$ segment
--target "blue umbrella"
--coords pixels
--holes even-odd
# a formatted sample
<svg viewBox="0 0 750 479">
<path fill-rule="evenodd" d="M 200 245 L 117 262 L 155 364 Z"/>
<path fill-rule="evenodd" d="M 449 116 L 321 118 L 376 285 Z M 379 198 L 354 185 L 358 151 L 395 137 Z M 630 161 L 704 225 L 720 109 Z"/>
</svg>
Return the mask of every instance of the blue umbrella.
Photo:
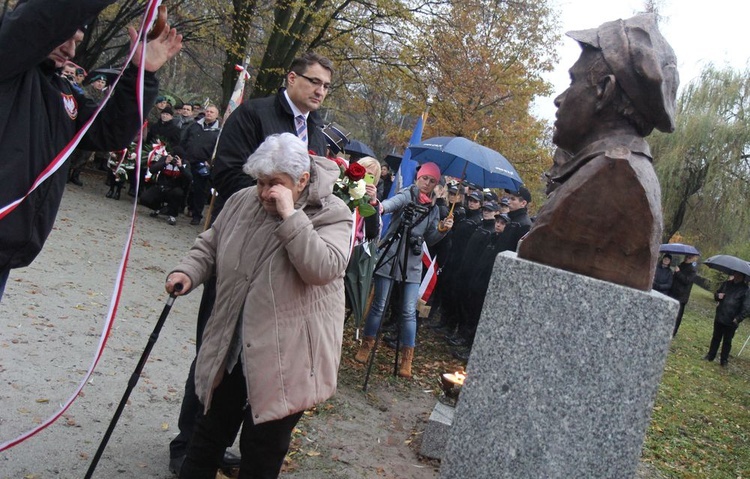
<svg viewBox="0 0 750 479">
<path fill-rule="evenodd" d="M 438 165 L 442 174 L 452 176 L 478 185 L 484 188 L 495 188 L 517 190 L 524 183 L 517 171 L 503 155 L 496 151 L 462 137 L 435 137 L 409 147 L 412 159 L 420 163 L 433 162 Z"/>
<path fill-rule="evenodd" d="M 678 243 L 670 243 L 666 244 L 661 244 L 659 251 L 661 253 L 666 253 L 682 255 L 700 255 L 700 253 L 694 246 Z"/>
<path fill-rule="evenodd" d="M 376 155 L 372 149 L 367 145 L 358 140 L 352 140 L 344 147 L 344 151 L 349 154 L 351 154 L 362 157 L 368 156 L 375 157 Z"/>
</svg>

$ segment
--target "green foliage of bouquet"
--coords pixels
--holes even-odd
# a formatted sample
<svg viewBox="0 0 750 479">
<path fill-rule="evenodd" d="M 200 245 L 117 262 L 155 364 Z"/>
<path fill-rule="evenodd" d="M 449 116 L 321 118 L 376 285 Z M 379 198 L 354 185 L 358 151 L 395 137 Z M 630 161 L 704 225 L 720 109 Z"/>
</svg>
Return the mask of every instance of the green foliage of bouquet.
<svg viewBox="0 0 750 479">
<path fill-rule="evenodd" d="M 334 186 L 333 193 L 344 201 L 349 207 L 351 211 L 357 210 L 362 217 L 367 217 L 376 213 L 375 208 L 369 203 L 372 199 L 366 193 L 366 178 L 367 172 L 365 168 L 357 163 L 352 163 L 347 167 L 343 161 L 336 161 L 341 170 L 340 175 Z"/>
</svg>

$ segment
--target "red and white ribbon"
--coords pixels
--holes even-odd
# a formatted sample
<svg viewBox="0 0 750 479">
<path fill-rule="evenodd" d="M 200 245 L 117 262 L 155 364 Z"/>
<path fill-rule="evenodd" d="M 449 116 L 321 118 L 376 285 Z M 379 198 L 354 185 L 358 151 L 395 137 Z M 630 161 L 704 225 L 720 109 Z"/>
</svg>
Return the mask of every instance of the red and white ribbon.
<svg viewBox="0 0 750 479">
<path fill-rule="evenodd" d="M 246 68 L 241 65 L 237 64 L 234 67 L 235 70 L 241 73 L 244 78 L 244 80 L 248 80 L 250 79 L 250 75 Z"/>
<path fill-rule="evenodd" d="M 78 396 L 90 378 L 101 357 L 114 322 L 121 295 L 123 282 L 131 248 L 137 211 L 137 201 L 133 201 L 133 213 L 121 260 L 116 276 L 108 312 L 91 365 L 75 390 L 57 412 L 34 428 L 13 439 L 0 443 L 0 452 L 19 444 L 32 437 L 55 422 L 70 406 Z M 149 0 L 139 31 L 139 37 L 143 40 L 131 50 L 125 65 L 130 63 L 137 48 L 141 48 L 141 63 L 139 67 L 136 95 L 141 124 L 143 124 L 143 99 L 145 68 L 146 48 L 145 33 L 156 19 L 157 9 L 162 0 Z M 56 157 L 37 179 L 27 194 L 23 197 L 0 210 L 0 219 L 10 212 L 46 179 L 59 169 L 88 129 L 108 99 L 108 95 L 91 118 L 64 149 Z M 142 140 L 142 130 L 138 137 L 138 143 L 136 165 L 136 195 L 139 189 L 140 177 L 139 173 L 140 167 Z M 119 79 L 119 75 L 110 89 L 113 91 Z"/>
<path fill-rule="evenodd" d="M 423 241 L 422 248 L 422 264 L 427 267 L 427 271 L 419 287 L 419 297 L 426 302 L 432 294 L 437 281 L 437 271 L 438 265 L 436 259 L 431 257 L 428 249 L 425 243 Z"/>
</svg>

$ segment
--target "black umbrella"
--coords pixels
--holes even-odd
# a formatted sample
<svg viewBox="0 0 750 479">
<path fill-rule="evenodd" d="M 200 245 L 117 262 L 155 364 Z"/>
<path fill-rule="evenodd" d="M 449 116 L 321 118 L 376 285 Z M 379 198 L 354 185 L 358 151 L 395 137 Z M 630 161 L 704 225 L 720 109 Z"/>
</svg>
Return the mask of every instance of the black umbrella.
<svg viewBox="0 0 750 479">
<path fill-rule="evenodd" d="M 348 154 L 350 154 L 361 157 L 369 156 L 374 157 L 376 156 L 373 150 L 367 145 L 358 140 L 352 140 L 345 146 L 344 151 Z"/>
<path fill-rule="evenodd" d="M 661 253 L 667 253 L 681 255 L 700 255 L 700 253 L 694 246 L 678 243 L 670 243 L 666 244 L 661 244 L 659 251 Z"/>
<path fill-rule="evenodd" d="M 736 272 L 740 273 L 750 278 L 750 264 L 746 261 L 730 255 L 715 255 L 704 261 L 704 264 L 710 268 L 729 274 Z"/>
<path fill-rule="evenodd" d="M 388 165 L 390 169 L 394 172 L 398 171 L 400 165 L 403 158 L 402 155 L 390 154 L 385 157 L 383 161 Z"/>
</svg>

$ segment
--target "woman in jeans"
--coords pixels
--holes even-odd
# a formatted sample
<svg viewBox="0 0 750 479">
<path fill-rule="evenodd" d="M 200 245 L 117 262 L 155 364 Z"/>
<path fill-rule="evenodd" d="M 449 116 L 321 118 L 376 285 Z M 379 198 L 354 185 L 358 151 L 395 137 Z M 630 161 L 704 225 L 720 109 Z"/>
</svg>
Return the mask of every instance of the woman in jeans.
<svg viewBox="0 0 750 479">
<path fill-rule="evenodd" d="M 372 348 L 382 319 L 387 297 L 392 286 L 403 287 L 400 320 L 401 331 L 400 336 L 401 358 L 398 374 L 402 377 L 411 378 L 411 368 L 414 351 L 416 331 L 416 309 L 422 270 L 422 241 L 431 246 L 442 240 L 453 225 L 453 220 L 450 216 L 443 221 L 439 221 L 439 210 L 434 204 L 434 190 L 441 176 L 438 166 L 433 163 L 426 163 L 420 167 L 415 184 L 381 203 L 381 214 L 393 213 L 393 217 L 388 230 L 382 242 L 380 254 L 384 258 L 374 277 L 375 295 L 365 322 L 364 337 L 363 342 L 355 358 L 359 362 L 366 362 Z M 401 241 L 394 237 L 400 229 L 409 235 Z M 404 231 L 401 224 L 410 219 L 412 226 Z M 405 277 L 402 271 L 402 266 L 406 260 Z"/>
</svg>

